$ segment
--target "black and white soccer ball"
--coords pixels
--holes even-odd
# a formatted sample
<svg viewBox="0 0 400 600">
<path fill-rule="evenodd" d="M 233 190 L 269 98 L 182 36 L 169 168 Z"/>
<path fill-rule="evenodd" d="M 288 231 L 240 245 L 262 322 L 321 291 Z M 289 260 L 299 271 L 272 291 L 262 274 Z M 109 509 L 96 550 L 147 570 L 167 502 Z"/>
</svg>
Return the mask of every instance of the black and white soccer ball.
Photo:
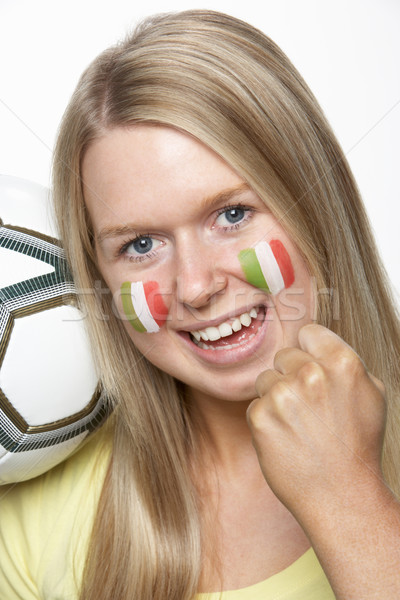
<svg viewBox="0 0 400 600">
<path fill-rule="evenodd" d="M 25 480 L 41 474 L 62 461 L 75 451 L 87 436 L 104 422 L 107 415 L 106 399 L 100 392 L 97 375 L 84 325 L 84 316 L 77 307 L 76 291 L 60 244 L 55 235 L 49 191 L 42 186 L 9 176 L 0 176 L 0 484 Z"/>
</svg>

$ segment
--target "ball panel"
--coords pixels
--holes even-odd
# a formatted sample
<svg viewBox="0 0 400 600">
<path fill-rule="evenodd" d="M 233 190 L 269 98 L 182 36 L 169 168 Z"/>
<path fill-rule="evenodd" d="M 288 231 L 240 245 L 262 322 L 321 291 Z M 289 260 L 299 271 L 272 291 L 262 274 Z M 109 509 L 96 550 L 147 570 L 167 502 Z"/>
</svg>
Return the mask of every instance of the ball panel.
<svg viewBox="0 0 400 600">
<path fill-rule="evenodd" d="M 45 234 L 51 236 L 57 237 L 57 232 L 52 204 L 49 189 L 36 183 L 12 176 L 0 175 L 0 215 L 4 223 L 13 223 Z"/>
<path fill-rule="evenodd" d="M 85 431 L 78 436 L 60 443 L 56 446 L 48 447 L 25 451 L 21 453 L 12 454 L 0 446 L 0 485 L 27 480 L 42 474 L 60 463 L 73 453 L 82 443 L 89 433 Z"/>
<path fill-rule="evenodd" d="M 74 293 L 74 288 L 71 276 L 68 270 L 62 249 L 54 242 L 53 238 L 46 238 L 46 236 L 34 237 L 33 232 L 24 231 L 19 228 L 0 226 L 0 246 L 13 251 L 17 254 L 27 255 L 36 259 L 39 263 L 50 264 L 53 268 L 52 272 L 43 275 L 30 277 L 29 270 L 21 282 L 0 289 L 0 304 L 2 308 L 0 315 L 0 364 L 1 364 L 11 331 L 13 318 L 62 304 L 67 302 L 63 296 Z M 7 262 L 3 266 L 5 271 L 9 271 L 9 266 Z"/>
<path fill-rule="evenodd" d="M 0 264 L 7 264 L 7 269 L 2 269 L 0 273 L 0 289 L 17 284 L 27 278 L 27 273 L 31 277 L 36 277 L 42 275 L 48 274 L 54 271 L 53 266 L 37 260 L 31 257 L 0 246 Z"/>
<path fill-rule="evenodd" d="M 14 322 L 14 320 L 12 316 L 5 306 L 0 302 L 0 369 L 3 360 L 8 341 L 10 337 Z M 0 291 L 0 301 L 1 299 L 1 289 Z"/>
<path fill-rule="evenodd" d="M 15 418 L 18 414 L 6 398 L 0 410 L 0 445 L 11 453 L 22 453 L 28 450 L 45 447 L 51 447 L 80 435 L 84 431 L 91 432 L 101 426 L 108 416 L 110 412 L 106 397 L 98 389 L 88 406 L 80 413 L 70 415 L 67 419 L 53 423 L 49 423 L 45 426 L 28 426 L 24 421 L 21 428 L 21 419 Z M 3 399 L 0 393 L 0 401 Z"/>
<path fill-rule="evenodd" d="M 0 387 L 6 396 L 13 399 L 13 406 L 29 425 L 38 425 L 57 421 L 79 412 L 85 407 L 95 391 L 98 379 L 95 372 L 89 345 L 83 330 L 82 315 L 74 306 L 61 306 L 50 310 L 41 312 L 15 320 L 13 329 L 4 358 L 0 374 Z M 29 403 L 26 397 L 27 389 L 26 380 L 31 381 Z M 41 370 L 37 372 L 40 364 Z"/>
</svg>

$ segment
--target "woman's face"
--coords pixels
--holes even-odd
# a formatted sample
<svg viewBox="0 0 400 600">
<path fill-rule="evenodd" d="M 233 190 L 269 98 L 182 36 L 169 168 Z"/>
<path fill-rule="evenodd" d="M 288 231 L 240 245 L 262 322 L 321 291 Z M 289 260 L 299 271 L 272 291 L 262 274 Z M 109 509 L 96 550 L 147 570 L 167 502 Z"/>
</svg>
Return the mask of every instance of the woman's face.
<svg viewBox="0 0 400 600">
<path fill-rule="evenodd" d="M 250 401 L 255 395 L 254 382 L 260 372 L 272 366 L 275 353 L 284 346 L 296 346 L 298 330 L 312 319 L 313 296 L 310 275 L 298 251 L 267 207 L 237 173 L 212 151 L 191 137 L 168 127 L 139 125 L 129 129 L 112 129 L 89 147 L 83 162 L 83 175 L 85 200 L 93 225 L 98 266 L 114 298 L 115 308 L 135 345 L 154 364 L 199 392 L 221 399 Z M 254 248 L 260 241 L 273 242 L 288 252 L 295 279 L 275 296 L 258 287 L 241 266 L 240 252 Z M 132 307 L 140 313 L 137 297 L 131 300 L 130 292 L 139 288 L 145 296 L 151 288 L 153 297 L 149 305 L 158 317 L 159 331 L 151 333 L 137 330 L 131 314 Z M 146 319 L 136 315 L 148 326 Z"/>
</svg>

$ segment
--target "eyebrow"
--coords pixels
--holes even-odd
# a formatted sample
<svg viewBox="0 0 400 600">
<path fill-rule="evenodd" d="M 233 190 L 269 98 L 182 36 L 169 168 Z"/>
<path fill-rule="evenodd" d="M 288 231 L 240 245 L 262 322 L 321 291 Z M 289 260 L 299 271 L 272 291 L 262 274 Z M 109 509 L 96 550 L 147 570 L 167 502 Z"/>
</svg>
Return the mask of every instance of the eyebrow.
<svg viewBox="0 0 400 600">
<path fill-rule="evenodd" d="M 207 208 L 213 205 L 220 204 L 224 202 L 232 202 L 245 192 L 251 189 L 248 183 L 244 182 L 236 187 L 224 190 L 223 190 L 215 195 L 205 197 L 201 204 L 201 208 Z"/>
<path fill-rule="evenodd" d="M 205 197 L 200 205 L 202 210 L 211 206 L 234 201 L 245 192 L 251 190 L 250 186 L 245 182 L 235 187 L 224 190 L 214 195 Z M 111 238 L 116 238 L 124 236 L 137 235 L 139 228 L 134 226 L 133 224 L 125 224 L 121 225 L 111 226 L 101 229 L 95 237 L 98 244 L 100 244 L 105 240 Z"/>
</svg>

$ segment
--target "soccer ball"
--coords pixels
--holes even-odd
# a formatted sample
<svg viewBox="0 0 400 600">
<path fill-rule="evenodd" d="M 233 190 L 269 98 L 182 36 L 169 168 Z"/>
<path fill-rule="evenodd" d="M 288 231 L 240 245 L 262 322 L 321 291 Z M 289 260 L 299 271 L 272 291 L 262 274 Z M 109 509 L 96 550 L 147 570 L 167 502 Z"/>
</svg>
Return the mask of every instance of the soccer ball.
<svg viewBox="0 0 400 600">
<path fill-rule="evenodd" d="M 55 235 L 49 192 L 46 188 L 14 177 L 0 176 L 0 484 L 26 480 L 44 473 L 73 453 L 88 435 L 103 423 L 107 415 L 106 398 L 100 392 L 97 375 L 84 326 L 84 315 L 77 307 L 76 291 L 60 244 Z"/>
</svg>

